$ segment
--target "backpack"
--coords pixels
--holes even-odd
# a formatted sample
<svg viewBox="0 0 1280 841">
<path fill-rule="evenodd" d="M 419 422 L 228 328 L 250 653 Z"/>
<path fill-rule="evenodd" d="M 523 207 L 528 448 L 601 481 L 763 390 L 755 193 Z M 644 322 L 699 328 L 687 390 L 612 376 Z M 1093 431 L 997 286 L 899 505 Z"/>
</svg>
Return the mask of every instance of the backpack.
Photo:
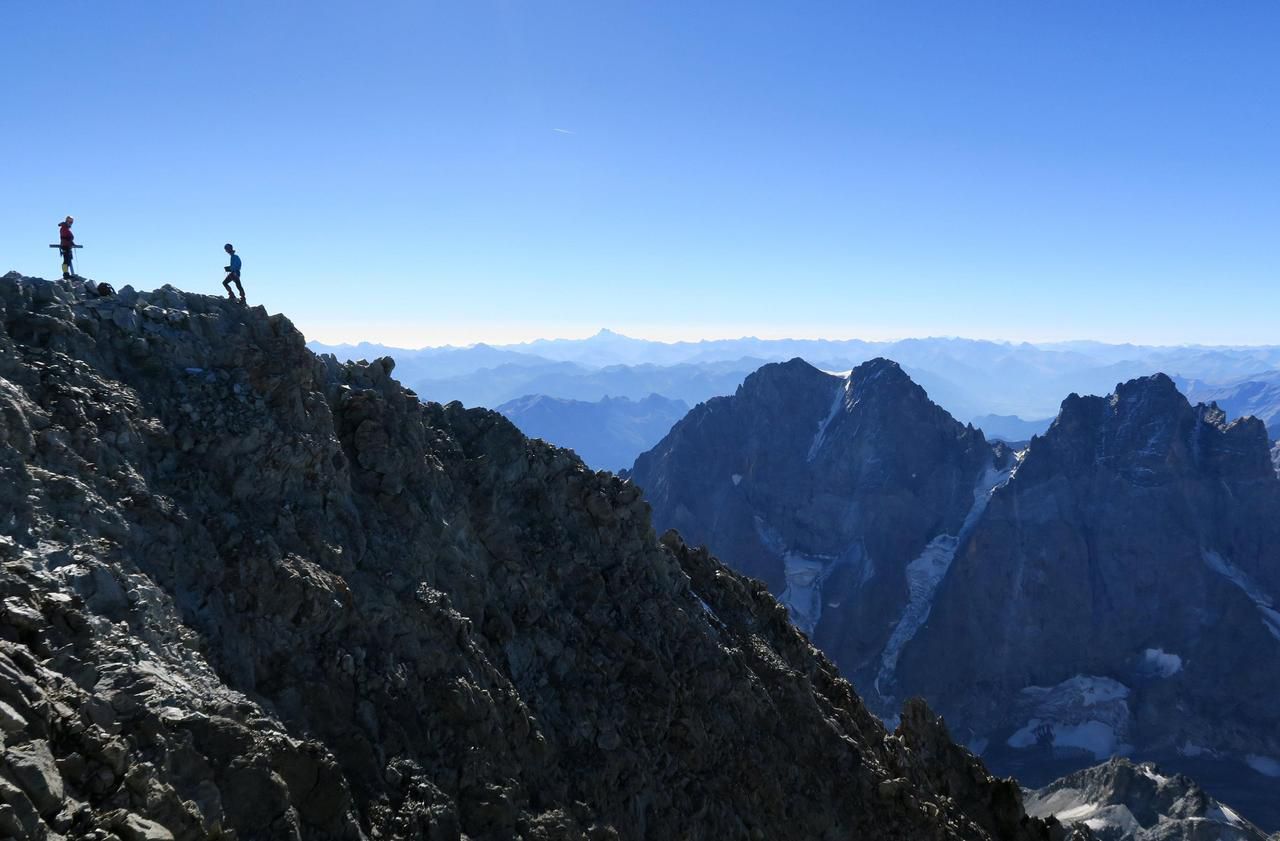
<svg viewBox="0 0 1280 841">
<path fill-rule="evenodd" d="M 113 296 L 116 294 L 114 289 L 111 285 L 104 282 L 98 284 L 96 289 L 97 293 L 100 297 Z"/>
</svg>

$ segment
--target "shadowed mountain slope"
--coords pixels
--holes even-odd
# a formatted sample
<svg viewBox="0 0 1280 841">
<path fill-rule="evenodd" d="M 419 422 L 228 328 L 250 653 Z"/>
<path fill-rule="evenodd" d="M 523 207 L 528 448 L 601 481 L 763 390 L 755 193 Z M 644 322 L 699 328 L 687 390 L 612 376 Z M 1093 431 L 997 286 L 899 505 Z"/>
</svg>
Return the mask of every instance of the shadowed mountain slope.
<svg viewBox="0 0 1280 841">
<path fill-rule="evenodd" d="M 391 360 L 346 365 L 313 356 L 287 318 L 170 288 L 85 301 L 71 286 L 9 275 L 0 280 L 0 634 L 0 834 L 16 838 L 237 839 L 722 839 L 1048 839 L 1065 837 L 1060 826 L 1025 817 L 1016 784 L 992 779 L 921 704 L 910 708 L 897 735 L 889 735 L 762 587 L 670 535 L 658 542 L 637 487 L 585 469 L 570 453 L 527 439 L 497 413 L 421 403 L 391 378 Z"/>
<path fill-rule="evenodd" d="M 1280 826 L 1280 668 L 1280 490 L 1264 425 L 1254 418 L 1230 422 L 1216 406 L 1190 405 L 1164 374 L 1131 380 L 1106 397 L 1069 396 L 1051 427 L 1016 456 L 947 416 L 893 363 L 875 359 L 840 380 L 798 362 L 763 367 L 731 398 L 714 400 L 690 413 L 656 448 L 638 458 L 633 477 L 652 501 L 656 525 L 677 527 L 692 541 L 704 541 L 732 567 L 765 580 L 806 632 L 864 692 L 873 709 L 892 718 L 902 698 L 922 694 L 993 765 L 1037 784 L 1118 753 L 1158 760 L 1176 770 L 1191 770 L 1262 826 Z"/>
</svg>

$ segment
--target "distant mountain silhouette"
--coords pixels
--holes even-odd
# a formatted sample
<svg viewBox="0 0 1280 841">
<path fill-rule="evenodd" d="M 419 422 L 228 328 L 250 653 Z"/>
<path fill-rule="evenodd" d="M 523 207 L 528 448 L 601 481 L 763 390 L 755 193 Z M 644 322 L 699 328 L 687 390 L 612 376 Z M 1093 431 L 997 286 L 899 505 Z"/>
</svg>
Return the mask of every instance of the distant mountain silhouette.
<svg viewBox="0 0 1280 841">
<path fill-rule="evenodd" d="M 316 352 L 333 352 L 340 358 L 371 358 L 388 354 L 395 358 L 408 385 L 437 399 L 491 406 L 532 393 L 594 402 L 607 394 L 641 399 L 652 392 L 693 405 L 711 397 L 730 394 L 749 372 L 765 363 L 800 358 L 823 370 L 845 372 L 875 357 L 892 358 L 942 406 L 961 421 L 998 414 L 1033 419 L 1053 417 L 1064 394 L 1073 393 L 1106 393 L 1114 384 L 1161 371 L 1209 387 L 1237 383 L 1264 372 L 1280 370 L 1280 347 L 1159 347 L 1078 342 L 1036 344 L 950 338 L 915 338 L 896 341 L 739 339 L 667 343 L 631 338 L 606 329 L 587 338 L 542 340 L 506 346 L 449 347 L 400 350 L 373 345 L 343 346 L 310 345 Z M 653 368 L 673 368 L 666 385 Z M 736 376 L 725 376 L 728 365 Z M 645 367 L 645 374 L 630 370 Z"/>
<path fill-rule="evenodd" d="M 569 400 L 538 395 L 527 396 L 500 405 L 496 408 L 531 438 L 539 438 L 558 446 L 571 448 L 592 468 L 618 471 L 629 468 L 638 454 L 655 445 L 690 408 L 687 403 L 653 394 L 639 401 L 624 397 L 607 397 L 595 402 Z"/>
</svg>

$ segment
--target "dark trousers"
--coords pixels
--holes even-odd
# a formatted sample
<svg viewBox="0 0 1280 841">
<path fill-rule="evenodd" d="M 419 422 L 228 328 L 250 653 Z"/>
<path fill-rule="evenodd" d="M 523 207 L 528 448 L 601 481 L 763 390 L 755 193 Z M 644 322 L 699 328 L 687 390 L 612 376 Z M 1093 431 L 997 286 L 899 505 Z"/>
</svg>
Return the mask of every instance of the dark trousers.
<svg viewBox="0 0 1280 841">
<path fill-rule="evenodd" d="M 60 252 L 62 259 L 62 269 L 64 278 L 69 278 L 74 274 L 73 261 L 73 249 L 69 248 L 60 248 Z"/>
<path fill-rule="evenodd" d="M 240 298 L 243 299 L 245 295 L 243 288 L 241 284 L 240 277 L 238 272 L 230 272 L 222 283 L 230 295 L 231 289 L 230 285 L 233 281 L 239 293 Z"/>
</svg>

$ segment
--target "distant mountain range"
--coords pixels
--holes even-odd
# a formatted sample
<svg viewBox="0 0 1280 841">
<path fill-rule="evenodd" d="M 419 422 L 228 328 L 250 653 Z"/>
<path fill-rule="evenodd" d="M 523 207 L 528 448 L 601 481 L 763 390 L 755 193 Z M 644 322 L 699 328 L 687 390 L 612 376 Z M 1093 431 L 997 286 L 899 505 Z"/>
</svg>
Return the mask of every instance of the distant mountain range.
<svg viewBox="0 0 1280 841">
<path fill-rule="evenodd" d="M 982 431 L 988 439 L 1009 442 L 1026 442 L 1036 435 L 1043 434 L 1053 422 L 1052 418 L 1037 420 L 1025 420 L 1017 416 L 988 414 L 972 418 L 971 423 Z"/>
<path fill-rule="evenodd" d="M 1191 400 L 1197 402 L 1215 402 L 1231 417 L 1256 416 L 1266 424 L 1269 436 L 1274 440 L 1280 438 L 1280 371 L 1271 370 L 1254 374 L 1250 376 L 1218 384 L 1195 379 L 1176 379 L 1179 388 Z"/>
<path fill-rule="evenodd" d="M 570 447 L 593 468 L 617 471 L 630 467 L 636 454 L 655 445 L 690 408 L 685 402 L 652 394 L 640 401 L 622 397 L 606 397 L 594 403 L 535 395 L 525 397 L 499 405 L 496 409 L 518 426 L 526 435 L 554 443 L 575 442 Z"/>
<path fill-rule="evenodd" d="M 1158 760 L 1235 793 L 1233 800 L 1256 821 L 1280 827 L 1280 501 L 1266 430 L 1256 418 L 1229 422 L 1222 410 L 1188 403 L 1169 377 L 1157 374 L 1122 383 L 1109 397 L 1068 396 L 1051 427 L 1020 453 L 987 441 L 981 431 L 956 421 L 893 361 L 875 359 L 838 378 L 797 359 L 752 373 L 733 396 L 713 399 L 691 411 L 656 447 L 638 458 L 631 476 L 651 503 L 656 527 L 677 529 L 690 543 L 704 543 L 735 569 L 764 581 L 787 607 L 793 621 L 825 651 L 883 715 L 893 716 L 902 698 L 919 694 L 946 716 L 952 730 L 997 769 L 1034 784 L 1117 753 Z"/>
<path fill-rule="evenodd" d="M 1062 398 L 1069 394 L 1106 394 L 1119 382 L 1161 371 L 1169 373 L 1194 402 L 1216 400 L 1230 418 L 1252 413 L 1266 421 L 1272 439 L 1280 436 L 1280 347 L 1161 347 L 1075 342 L 1036 345 L 947 338 L 910 339 L 893 342 L 745 339 L 671 343 L 640 340 L 604 330 L 586 339 L 540 340 L 516 345 L 399 349 L 377 344 L 335 345 L 309 344 L 312 350 L 348 359 L 396 358 L 398 377 L 425 399 L 494 408 L 535 394 L 572 402 L 541 406 L 542 426 L 524 431 L 585 453 L 596 452 L 596 443 L 581 435 L 574 404 L 623 397 L 638 402 L 653 394 L 694 406 L 713 397 L 731 394 L 749 374 L 765 364 L 799 357 L 826 371 L 845 372 L 878 355 L 892 358 L 953 417 L 982 429 L 988 438 L 1022 442 L 1046 430 Z M 643 449 L 634 449 L 596 464 L 612 468 L 630 463 Z M 568 413 L 553 421 L 556 410 Z"/>
</svg>

